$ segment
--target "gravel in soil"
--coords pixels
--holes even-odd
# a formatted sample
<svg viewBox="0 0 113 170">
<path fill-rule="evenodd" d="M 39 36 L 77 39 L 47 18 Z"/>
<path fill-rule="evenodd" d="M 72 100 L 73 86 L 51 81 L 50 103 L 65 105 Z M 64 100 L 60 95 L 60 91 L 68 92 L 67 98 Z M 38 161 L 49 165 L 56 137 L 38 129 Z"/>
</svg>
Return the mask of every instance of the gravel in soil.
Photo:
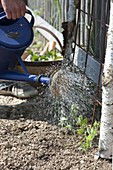
<svg viewBox="0 0 113 170">
<path fill-rule="evenodd" d="M 102 159 L 95 160 L 94 157 L 98 150 L 98 139 L 94 144 L 92 148 L 86 153 L 82 154 L 79 144 L 79 139 L 77 136 L 68 134 L 64 129 L 57 126 L 54 122 L 54 111 L 53 106 L 52 97 L 48 88 L 43 88 L 43 90 L 40 90 L 38 96 L 29 100 L 25 100 L 17 99 L 13 97 L 5 96 L 0 96 L 0 170 L 87 170 L 112 170 L 112 164 L 110 161 Z"/>
</svg>

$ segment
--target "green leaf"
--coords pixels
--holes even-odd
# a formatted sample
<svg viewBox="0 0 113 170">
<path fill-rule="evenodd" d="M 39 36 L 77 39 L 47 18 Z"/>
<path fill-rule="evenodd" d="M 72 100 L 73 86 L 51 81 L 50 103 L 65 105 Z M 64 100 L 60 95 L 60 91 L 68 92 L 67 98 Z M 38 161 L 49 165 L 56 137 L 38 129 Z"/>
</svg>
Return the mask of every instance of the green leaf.
<svg viewBox="0 0 113 170">
<path fill-rule="evenodd" d="M 83 125 L 87 125 L 88 121 L 87 118 L 84 118 L 82 121 L 82 123 Z"/>
<path fill-rule="evenodd" d="M 33 54 L 31 61 L 38 61 L 39 60 L 39 56 L 35 54 Z"/>
<path fill-rule="evenodd" d="M 91 141 L 95 138 L 94 137 L 93 135 L 89 135 L 86 137 L 86 141 Z"/>
<path fill-rule="evenodd" d="M 78 118 L 77 123 L 77 125 L 82 125 L 83 116 L 81 114 Z"/>
<path fill-rule="evenodd" d="M 77 130 L 78 134 L 80 134 L 80 135 L 85 133 L 85 129 L 83 127 Z"/>
</svg>

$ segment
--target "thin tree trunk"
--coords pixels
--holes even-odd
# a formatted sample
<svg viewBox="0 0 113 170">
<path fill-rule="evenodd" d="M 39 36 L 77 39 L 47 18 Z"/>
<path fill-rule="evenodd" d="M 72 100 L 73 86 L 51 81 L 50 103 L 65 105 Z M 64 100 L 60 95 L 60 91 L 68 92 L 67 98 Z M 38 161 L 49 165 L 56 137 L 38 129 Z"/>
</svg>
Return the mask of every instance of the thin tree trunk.
<svg viewBox="0 0 113 170">
<path fill-rule="evenodd" d="M 69 5 L 67 15 L 67 21 L 63 23 L 63 27 L 64 31 L 63 36 L 64 34 L 64 53 L 63 51 L 64 55 L 63 63 L 62 67 L 63 66 L 62 68 L 66 69 L 68 65 L 69 66 L 71 64 L 73 59 L 71 59 L 72 49 L 72 41 L 73 41 L 72 37 L 74 29 L 74 23 L 76 11 L 75 1 L 73 0 L 69 0 L 68 3 L 69 1 Z"/>
<path fill-rule="evenodd" d="M 104 69 L 103 78 L 103 82 L 102 91 L 103 89 L 102 96 L 102 109 L 101 124 L 100 131 L 99 148 L 99 156 L 102 158 L 110 159 L 112 157 L 112 153 L 113 137 L 113 0 L 111 0 L 110 18 L 109 28 L 108 33 L 107 47 L 106 52 L 105 62 Z"/>
</svg>

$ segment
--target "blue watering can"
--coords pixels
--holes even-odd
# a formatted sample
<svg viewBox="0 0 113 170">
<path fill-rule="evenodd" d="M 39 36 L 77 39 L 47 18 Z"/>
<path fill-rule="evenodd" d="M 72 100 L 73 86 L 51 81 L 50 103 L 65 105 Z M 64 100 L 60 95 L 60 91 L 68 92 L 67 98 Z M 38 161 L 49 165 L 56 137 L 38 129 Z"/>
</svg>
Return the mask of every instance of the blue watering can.
<svg viewBox="0 0 113 170">
<path fill-rule="evenodd" d="M 32 43 L 33 39 L 34 36 L 32 26 L 33 28 L 34 22 L 34 18 L 31 12 L 32 11 L 27 10 L 26 14 L 27 13 L 31 16 L 31 20 L 29 21 L 24 17 L 14 20 L 10 19 L 7 19 L 6 16 L 5 12 L 3 10 L 0 14 L 0 79 L 5 80 L 17 81 L 36 82 L 46 84 L 50 84 L 50 78 L 42 75 L 36 76 L 38 75 L 30 75 L 24 63 L 21 58 L 22 55 L 26 48 Z M 24 73 L 21 73 L 14 71 L 14 66 L 15 66 L 18 61 L 22 67 L 24 71 Z"/>
</svg>

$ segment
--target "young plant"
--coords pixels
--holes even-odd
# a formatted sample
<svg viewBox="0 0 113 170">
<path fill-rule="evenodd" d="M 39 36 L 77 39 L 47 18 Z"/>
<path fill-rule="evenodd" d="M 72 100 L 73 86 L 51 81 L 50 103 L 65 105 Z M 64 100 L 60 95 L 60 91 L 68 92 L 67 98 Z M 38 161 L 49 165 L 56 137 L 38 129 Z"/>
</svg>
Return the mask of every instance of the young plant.
<svg viewBox="0 0 113 170">
<path fill-rule="evenodd" d="M 88 119 L 83 117 L 84 116 L 80 115 L 78 117 L 78 106 L 75 104 L 73 104 L 71 108 L 70 114 L 66 116 L 62 116 L 60 120 L 60 125 L 64 127 L 68 130 L 73 132 L 75 134 L 77 133 L 79 135 L 80 141 L 80 146 L 83 152 L 85 152 L 90 148 L 92 147 L 93 141 L 98 134 L 99 132 L 100 122 L 95 121 L 92 127 L 88 122 Z"/>
<path fill-rule="evenodd" d="M 29 54 L 31 55 L 31 61 L 51 61 L 62 60 L 63 58 L 63 56 L 59 53 L 57 53 L 57 52 L 53 50 L 49 51 L 44 55 L 38 55 L 37 52 L 33 52 L 32 50 L 29 50 Z"/>
<path fill-rule="evenodd" d="M 68 130 L 75 134 L 76 133 L 75 126 L 76 128 L 77 118 L 78 120 L 77 116 L 78 110 L 78 106 L 76 104 L 72 104 L 70 114 L 69 115 L 65 115 L 65 114 L 61 112 L 60 115 L 59 125 L 66 128 Z"/>
<path fill-rule="evenodd" d="M 88 149 L 92 147 L 92 145 L 94 138 L 98 135 L 100 124 L 100 122 L 95 121 L 92 127 L 90 124 L 89 126 L 87 118 L 82 118 L 84 117 L 80 115 L 78 118 L 78 122 L 77 123 L 79 127 L 79 129 L 77 131 L 80 136 L 81 134 L 81 139 L 80 143 L 82 148 L 82 151 L 86 152 L 87 150 Z"/>
</svg>

